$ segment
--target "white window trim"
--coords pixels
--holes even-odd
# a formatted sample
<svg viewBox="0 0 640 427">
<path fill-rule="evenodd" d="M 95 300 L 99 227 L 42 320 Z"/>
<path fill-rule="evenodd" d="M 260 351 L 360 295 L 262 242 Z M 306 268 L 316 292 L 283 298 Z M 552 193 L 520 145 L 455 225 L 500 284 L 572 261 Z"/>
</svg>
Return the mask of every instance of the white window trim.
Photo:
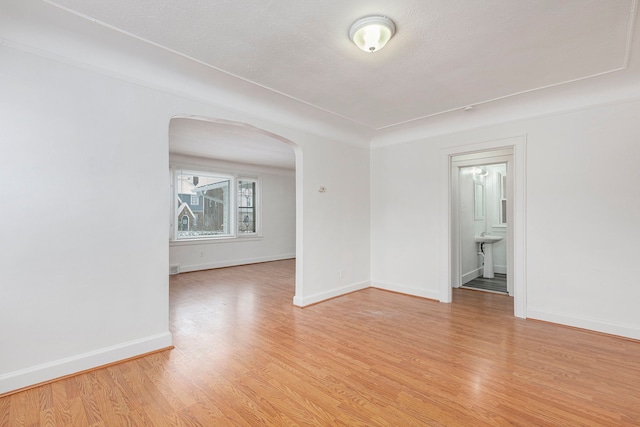
<svg viewBox="0 0 640 427">
<path fill-rule="evenodd" d="M 175 165 L 170 167 L 171 186 L 170 187 L 171 198 L 170 209 L 171 207 L 170 235 L 169 242 L 171 246 L 194 245 L 208 243 L 226 243 L 242 241 L 253 241 L 262 240 L 263 236 L 262 231 L 262 177 L 243 174 L 232 174 L 221 172 L 204 167 L 183 166 Z M 178 229 L 177 180 L 179 171 L 186 173 L 190 173 L 197 174 L 202 173 L 223 178 L 229 178 L 230 182 L 230 212 L 229 216 L 230 228 L 230 233 L 218 236 L 194 237 L 178 238 Z M 238 208 L 237 192 L 238 180 L 250 180 L 256 182 L 256 193 L 255 198 L 256 210 L 255 214 L 256 226 L 256 232 L 239 234 L 238 231 L 238 225 L 236 221 Z"/>
<path fill-rule="evenodd" d="M 254 198 L 255 210 L 254 214 L 256 231 L 252 233 L 243 233 L 241 234 L 237 232 L 238 224 L 235 224 L 236 228 L 237 237 L 241 239 L 245 239 L 253 237 L 262 237 L 262 196 L 261 198 L 262 190 L 262 181 L 261 177 L 242 175 L 236 176 L 236 188 L 239 181 L 245 180 L 246 181 L 252 181 L 256 183 L 255 193 Z M 238 211 L 237 200 L 237 192 L 236 195 L 236 212 Z"/>
</svg>

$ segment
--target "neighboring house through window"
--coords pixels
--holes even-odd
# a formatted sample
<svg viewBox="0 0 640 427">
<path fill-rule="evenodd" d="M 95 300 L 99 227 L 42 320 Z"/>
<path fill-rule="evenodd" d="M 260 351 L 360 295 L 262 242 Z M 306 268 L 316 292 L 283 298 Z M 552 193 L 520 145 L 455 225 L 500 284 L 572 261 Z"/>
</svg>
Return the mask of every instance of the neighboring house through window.
<svg viewBox="0 0 640 427">
<path fill-rule="evenodd" d="M 174 235 L 176 240 L 246 236 L 259 234 L 259 205 L 258 201 L 259 179 L 255 178 L 238 178 L 228 175 L 199 171 L 177 170 L 175 174 L 176 216 L 177 227 Z M 230 197 L 235 192 L 238 197 Z"/>
</svg>

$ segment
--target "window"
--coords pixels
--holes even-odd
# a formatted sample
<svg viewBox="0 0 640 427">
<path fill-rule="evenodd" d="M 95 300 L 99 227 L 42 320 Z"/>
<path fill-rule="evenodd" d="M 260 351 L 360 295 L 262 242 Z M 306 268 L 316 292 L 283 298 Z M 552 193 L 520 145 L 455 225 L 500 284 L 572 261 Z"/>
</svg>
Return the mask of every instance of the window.
<svg viewBox="0 0 640 427">
<path fill-rule="evenodd" d="M 500 191 L 499 192 L 500 197 L 499 214 L 499 224 L 506 224 L 507 222 L 507 179 L 506 175 L 498 173 L 497 175 L 498 179 L 498 183 Z"/>
<path fill-rule="evenodd" d="M 180 225 L 180 229 L 181 231 L 190 229 L 189 228 L 189 219 L 187 215 L 183 215 L 181 219 Z"/>
<path fill-rule="evenodd" d="M 201 171 L 175 170 L 175 224 L 174 239 L 179 240 L 200 239 L 205 238 L 238 237 L 250 235 L 257 235 L 259 231 L 259 180 L 254 178 L 236 178 L 232 176 Z M 236 193 L 236 197 L 231 196 Z"/>
<path fill-rule="evenodd" d="M 179 224 L 176 237 L 179 239 L 221 236 L 230 236 L 232 232 L 231 226 L 231 219 L 230 198 L 232 182 L 232 177 L 179 170 L 176 175 L 177 185 L 176 184 L 178 205 L 177 210 L 178 217 L 182 219 Z M 185 217 L 193 217 L 192 221 L 183 222 Z M 199 203 L 200 199 L 204 203 Z"/>
<path fill-rule="evenodd" d="M 238 234 L 255 233 L 256 231 L 256 214 L 255 210 L 256 200 L 256 180 L 240 179 L 238 181 L 238 200 L 237 204 L 238 208 Z"/>
</svg>

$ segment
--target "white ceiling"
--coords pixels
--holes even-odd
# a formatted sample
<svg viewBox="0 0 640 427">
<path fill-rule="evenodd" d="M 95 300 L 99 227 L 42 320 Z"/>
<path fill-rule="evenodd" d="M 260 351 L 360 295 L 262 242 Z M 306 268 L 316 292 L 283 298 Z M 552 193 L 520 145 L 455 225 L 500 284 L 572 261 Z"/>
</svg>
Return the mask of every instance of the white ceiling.
<svg viewBox="0 0 640 427">
<path fill-rule="evenodd" d="M 594 82 L 613 76 L 626 76 L 638 81 L 637 67 L 628 66 L 630 59 L 639 49 L 630 42 L 638 37 L 639 25 L 635 25 L 637 0 L 348 0 L 301 1 L 297 0 L 109 0 L 44 0 L 107 26 L 182 55 L 212 68 L 212 80 L 221 70 L 246 85 L 260 86 L 255 94 L 271 93 L 270 103 L 282 99 L 334 118 L 363 128 L 379 136 L 427 120 L 444 122 L 470 104 L 484 110 L 504 102 L 498 100 L 525 101 L 533 94 L 562 94 L 561 88 L 575 87 L 577 81 Z M 185 154 L 222 158 L 256 164 L 270 163 L 282 167 L 292 167 L 291 150 L 279 141 L 248 129 L 188 121 L 175 126 L 171 150 Z M 347 38 L 350 25 L 359 18 L 372 14 L 386 15 L 396 23 L 397 33 L 384 49 L 372 54 L 361 51 Z M 263 157 L 250 157 L 259 146 Z"/>
<path fill-rule="evenodd" d="M 626 65 L 636 0 L 482 0 L 349 0 L 302 1 L 296 0 L 189 0 L 54 0 L 57 4 L 246 80 L 373 129 L 380 129 L 480 103 L 621 69 Z M 373 54 L 360 51 L 348 38 L 349 27 L 357 19 L 368 14 L 382 14 L 392 18 L 398 31 L 386 48 Z"/>
<path fill-rule="evenodd" d="M 216 159 L 230 162 L 273 167 L 287 169 L 295 169 L 295 157 L 293 149 L 285 143 L 268 134 L 262 133 L 254 129 L 235 124 L 222 123 L 190 118 L 175 118 L 170 121 L 169 136 L 169 153 Z"/>
</svg>

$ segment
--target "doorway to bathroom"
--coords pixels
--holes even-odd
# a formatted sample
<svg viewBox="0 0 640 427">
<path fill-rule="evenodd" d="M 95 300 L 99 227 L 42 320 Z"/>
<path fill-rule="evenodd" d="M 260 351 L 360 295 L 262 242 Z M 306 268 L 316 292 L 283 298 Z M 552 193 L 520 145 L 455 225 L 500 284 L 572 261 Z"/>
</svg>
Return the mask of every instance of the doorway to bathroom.
<svg viewBox="0 0 640 427">
<path fill-rule="evenodd" d="M 512 211 L 509 194 L 511 177 L 510 173 L 513 160 L 513 148 L 461 154 L 451 156 L 451 200 L 452 262 L 451 287 L 456 288 L 463 288 L 502 293 L 513 296 L 513 281 L 510 272 L 512 261 L 509 221 Z"/>
<path fill-rule="evenodd" d="M 488 164 L 483 163 L 466 166 L 458 164 L 469 162 L 453 157 L 452 164 L 458 175 L 457 195 L 459 266 L 459 277 L 456 283 L 462 288 L 513 295 L 513 288 L 509 286 L 507 272 L 507 229 L 508 225 L 507 162 Z M 478 161 L 488 161 L 488 159 L 479 159 Z"/>
<path fill-rule="evenodd" d="M 526 186 L 526 135 L 517 136 L 474 143 L 453 145 L 442 147 L 439 152 L 441 195 L 439 253 L 439 276 L 440 302 L 451 303 L 453 299 L 453 287 L 460 287 L 459 236 L 457 201 L 458 167 L 507 163 L 507 169 L 507 233 L 507 277 L 513 293 L 513 308 L 515 317 L 526 318 L 527 295 L 526 288 Z M 454 158 L 458 163 L 454 167 Z"/>
</svg>

